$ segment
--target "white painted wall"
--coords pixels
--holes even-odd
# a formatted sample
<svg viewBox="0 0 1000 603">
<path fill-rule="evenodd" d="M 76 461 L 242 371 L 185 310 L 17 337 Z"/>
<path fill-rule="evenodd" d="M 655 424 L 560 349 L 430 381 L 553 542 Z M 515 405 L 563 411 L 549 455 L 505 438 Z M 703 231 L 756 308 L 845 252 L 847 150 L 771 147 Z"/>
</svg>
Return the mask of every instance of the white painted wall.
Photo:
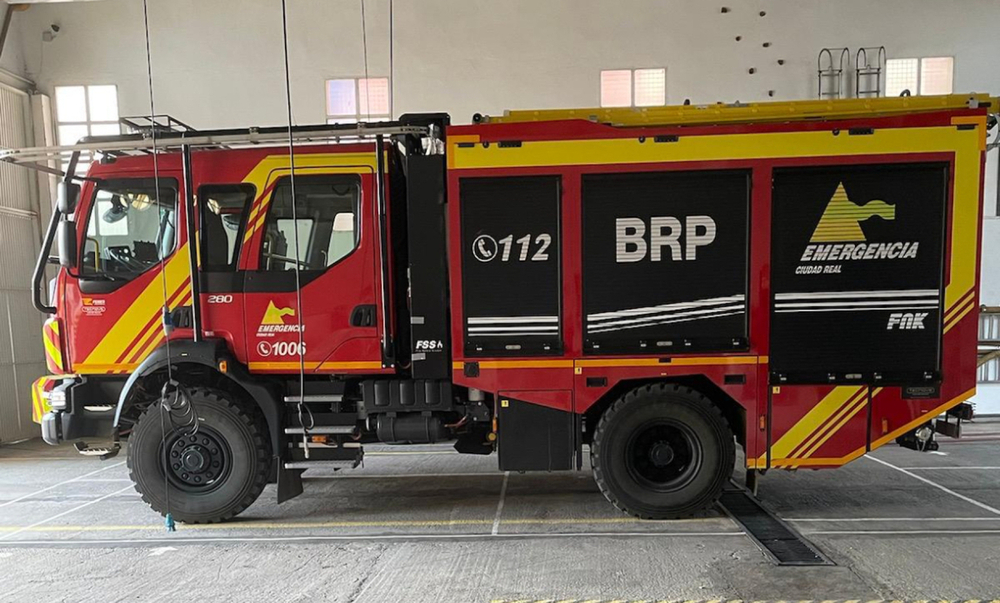
<svg viewBox="0 0 1000 603">
<path fill-rule="evenodd" d="M 24 45 L 21 34 L 22 30 L 20 21 L 22 13 L 18 12 L 14 12 L 6 43 L 1 56 L 0 54 L 0 69 L 10 72 L 18 76 L 24 77 L 25 73 L 24 56 Z M 4 0 L 0 0 L 0 20 L 7 9 L 7 4 Z"/>
<path fill-rule="evenodd" d="M 955 91 L 1000 93 L 1000 38 L 996 34 L 1000 5 L 997 0 L 719 0 L 401 0 L 395 1 L 394 112 L 448 111 L 458 123 L 467 123 L 475 112 L 496 114 L 510 108 L 543 108 L 599 105 L 599 70 L 628 67 L 666 67 L 668 103 L 767 100 L 771 89 L 775 100 L 810 98 L 816 93 L 816 55 L 822 47 L 886 46 L 890 57 L 955 56 Z M 286 117 L 279 0 L 207 1 L 203 0 L 149 0 L 156 109 L 199 127 L 283 124 Z M 22 59 L 28 75 L 46 93 L 58 84 L 117 83 L 122 115 L 149 113 L 141 2 L 137 0 L 86 2 L 36 4 L 16 17 L 14 38 L 21 50 L 3 61 Z M 295 122 L 312 123 L 324 121 L 324 80 L 330 77 L 365 75 L 359 0 L 289 0 L 291 80 Z M 388 0 L 367 0 L 368 74 L 389 75 Z M 1000 306 L 1000 218 L 985 218 L 982 302 Z M 990 156 L 985 198 L 987 216 L 996 216 L 996 157 Z M 41 33 L 53 22 L 63 27 L 54 42 L 41 44 Z M 733 11 L 722 15 L 723 4 Z"/>
<path fill-rule="evenodd" d="M 508 108 L 595 106 L 598 102 L 598 73 L 601 68 L 667 66 L 669 103 L 764 99 L 772 88 L 777 99 L 808 98 L 814 93 L 816 54 L 824 46 L 886 45 L 891 56 L 955 55 L 957 90 L 1000 91 L 995 23 L 1000 17 L 1000 4 L 994 0 L 942 2 L 935 0 L 796 0 L 739 0 L 712 2 L 693 0 L 400 0 L 395 3 L 395 86 L 397 111 L 446 110 L 463 123 L 475 112 L 496 113 Z M 284 118 L 279 0 L 204 1 L 200 0 L 149 0 L 157 107 L 203 126 L 232 126 L 250 123 L 280 123 Z M 19 18 L 28 72 L 44 91 L 59 83 L 118 82 L 123 113 L 147 111 L 141 1 L 109 0 L 98 2 L 36 4 Z M 292 0 L 288 3 L 295 118 L 303 123 L 323 120 L 323 79 L 334 75 L 364 75 L 359 0 Z M 388 0 L 368 0 L 368 69 L 372 75 L 388 73 Z M 42 45 L 39 36 L 50 23 L 59 23 L 63 29 L 55 41 Z M 722 4 L 732 5 L 730 14 L 720 14 Z"/>
</svg>

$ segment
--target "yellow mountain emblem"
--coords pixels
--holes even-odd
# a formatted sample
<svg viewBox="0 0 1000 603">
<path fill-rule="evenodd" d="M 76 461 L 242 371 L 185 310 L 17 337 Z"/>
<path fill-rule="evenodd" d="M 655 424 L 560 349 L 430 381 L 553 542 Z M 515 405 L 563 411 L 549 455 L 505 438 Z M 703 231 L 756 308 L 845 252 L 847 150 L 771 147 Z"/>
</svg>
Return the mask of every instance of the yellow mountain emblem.
<svg viewBox="0 0 1000 603">
<path fill-rule="evenodd" d="M 279 325 L 284 324 L 284 317 L 289 316 L 295 317 L 295 309 L 288 307 L 280 308 L 276 307 L 273 301 L 270 301 L 267 309 L 261 322 L 262 325 Z"/>
<path fill-rule="evenodd" d="M 863 205 L 858 205 L 850 201 L 841 182 L 837 188 L 826 208 L 811 238 L 810 242 L 814 243 L 834 241 L 838 242 L 867 241 L 861 228 L 860 223 L 874 216 L 878 216 L 886 220 L 895 220 L 895 206 L 890 205 L 881 200 L 873 200 Z"/>
</svg>

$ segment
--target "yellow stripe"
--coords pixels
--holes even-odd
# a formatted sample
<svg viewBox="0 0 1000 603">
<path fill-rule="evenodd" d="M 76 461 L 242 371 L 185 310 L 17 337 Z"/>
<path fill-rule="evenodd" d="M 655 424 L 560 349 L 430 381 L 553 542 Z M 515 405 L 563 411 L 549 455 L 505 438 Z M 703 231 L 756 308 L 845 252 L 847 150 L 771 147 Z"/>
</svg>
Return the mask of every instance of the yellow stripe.
<svg viewBox="0 0 1000 603">
<path fill-rule="evenodd" d="M 138 367 L 138 363 L 97 364 L 93 363 L 83 363 L 74 365 L 74 371 L 82 374 L 95 373 L 110 373 L 120 371 L 131 371 Z"/>
<path fill-rule="evenodd" d="M 47 378 L 43 377 L 37 380 L 33 383 L 31 388 L 32 404 L 32 421 L 40 424 L 43 416 L 41 401 L 41 388 Z"/>
<path fill-rule="evenodd" d="M 970 290 L 970 291 L 960 297 L 957 303 L 952 307 L 948 308 L 944 316 L 944 323 L 947 324 L 955 314 L 959 310 L 964 307 L 971 297 L 973 296 L 974 292 Z"/>
<path fill-rule="evenodd" d="M 567 120 L 586 120 L 601 123 L 633 126 L 706 124 L 715 125 L 727 123 L 793 122 L 912 114 L 921 112 L 968 109 L 971 98 L 981 107 L 996 107 L 997 99 L 985 93 L 926 96 L 768 102 L 755 102 L 738 104 L 682 105 L 634 108 L 582 108 L 503 111 L 502 115 L 488 117 L 487 123 L 510 123 Z"/>
<path fill-rule="evenodd" d="M 981 134 L 980 139 L 980 150 L 984 152 L 987 148 L 987 120 L 986 116 L 962 116 L 960 117 L 953 117 L 950 122 L 954 125 L 963 125 L 972 124 L 977 126 L 978 130 Z"/>
<path fill-rule="evenodd" d="M 671 357 L 668 362 L 661 362 L 659 358 L 634 358 L 612 359 L 577 360 L 575 366 L 586 368 L 638 367 L 650 367 L 655 366 L 664 368 L 674 366 L 734 365 L 755 365 L 761 363 L 761 359 L 766 363 L 768 357 L 748 356 L 711 356 L 709 357 Z"/>
<path fill-rule="evenodd" d="M 974 296 L 964 306 L 964 310 L 962 310 L 955 316 L 953 318 L 950 323 L 946 324 L 943 332 L 947 333 L 955 326 L 970 312 L 976 307 L 974 303 Z"/>
<path fill-rule="evenodd" d="M 862 388 L 855 386 L 837 386 L 773 444 L 770 449 L 773 464 L 779 459 L 784 459 L 833 414 L 856 395 Z M 758 459 L 758 464 L 762 466 L 767 462 L 767 455 L 761 455 Z"/>
<path fill-rule="evenodd" d="M 343 361 L 335 362 L 325 361 L 320 364 L 320 370 L 351 369 L 358 370 L 356 369 L 377 370 L 383 368 L 381 361 Z"/>
<path fill-rule="evenodd" d="M 480 369 L 513 369 L 536 368 L 573 368 L 573 360 L 537 360 L 533 361 L 525 360 L 495 361 L 480 361 L 470 360 L 466 362 L 478 362 Z M 453 369 L 458 370 L 464 369 L 465 362 L 453 362 Z"/>
<path fill-rule="evenodd" d="M 160 321 L 154 321 L 149 324 L 146 331 L 141 335 L 136 344 L 129 351 L 128 356 L 124 359 L 126 360 L 140 350 L 154 337 L 158 336 L 163 337 L 163 327 Z M 175 305 L 191 293 L 191 288 L 189 284 L 175 297 Z M 137 358 L 137 362 L 141 362 L 143 358 Z"/>
<path fill-rule="evenodd" d="M 462 370 L 466 362 L 478 362 L 480 369 L 513 369 L 536 368 L 616 368 L 639 367 L 699 366 L 712 365 L 753 365 L 767 363 L 768 356 L 719 356 L 715 357 L 672 357 L 669 362 L 661 362 L 659 358 L 634 358 L 579 360 L 532 360 L 482 361 L 468 360 L 464 362 L 453 362 L 453 369 Z"/>
<path fill-rule="evenodd" d="M 140 332 L 160 310 L 164 302 L 162 276 L 158 271 L 143 290 L 130 303 L 129 307 L 108 331 L 103 338 L 78 367 L 85 367 L 81 370 L 94 366 L 118 366 L 125 369 L 125 365 L 113 365 Z M 167 284 L 168 298 L 180 288 L 189 274 L 189 245 L 185 244 L 166 262 L 165 273 Z"/>
<path fill-rule="evenodd" d="M 55 366 L 61 368 L 63 368 L 61 351 L 58 343 L 52 339 L 51 335 L 47 331 L 47 329 L 43 329 L 43 344 L 46 354 Z"/>
<path fill-rule="evenodd" d="M 939 406 L 921 415 L 915 419 L 872 442 L 872 450 L 874 450 L 886 442 L 890 442 L 914 428 L 922 425 L 950 408 L 957 406 L 961 403 L 976 395 L 976 387 L 958 395 Z"/>
<path fill-rule="evenodd" d="M 803 458 L 809 458 L 843 427 L 847 423 L 863 409 L 867 407 L 869 398 L 867 395 L 861 395 L 857 401 L 838 422 L 832 429 L 827 432 L 825 436 L 817 442 L 808 450 L 804 453 L 796 456 Z M 872 398 L 882 389 L 878 388 L 872 394 Z"/>
<path fill-rule="evenodd" d="M 840 426 L 834 427 L 842 417 L 856 407 L 856 405 L 863 401 L 867 401 L 866 388 L 862 388 L 853 396 L 828 419 L 821 424 L 801 445 L 797 446 L 789 456 L 789 458 L 809 457 L 808 453 L 804 454 L 805 451 L 809 449 L 821 438 L 831 433 L 830 429 L 833 428 L 834 433 Z"/>
<path fill-rule="evenodd" d="M 243 240 L 244 244 L 248 242 L 261 225 L 266 214 L 266 209 L 269 205 L 271 199 L 265 198 L 255 205 L 254 209 L 247 221 L 247 225 L 245 235 Z M 274 194 L 272 190 L 270 194 Z"/>
<path fill-rule="evenodd" d="M 481 140 L 480 135 L 476 134 L 469 135 L 448 135 L 448 142 L 452 144 L 467 143 L 477 143 Z"/>
<path fill-rule="evenodd" d="M 326 362 L 306 361 L 304 364 L 306 370 L 378 370 L 382 368 L 381 362 L 375 361 L 356 361 Z M 297 361 L 280 361 L 276 362 L 250 362 L 248 365 L 251 370 L 291 370 L 298 369 L 301 364 Z"/>
<path fill-rule="evenodd" d="M 867 449 L 862 447 L 843 457 L 836 458 L 832 457 L 799 458 L 783 459 L 772 459 L 772 465 L 775 467 L 787 468 L 805 466 L 838 466 L 843 465 L 867 453 Z"/>
<path fill-rule="evenodd" d="M 872 451 L 889 442 L 893 441 L 899 436 L 911 430 L 975 395 L 977 388 L 972 388 L 922 415 L 872 442 L 870 447 Z M 838 458 L 818 458 L 798 459 L 772 458 L 773 463 L 781 463 L 790 466 L 843 465 L 867 453 L 869 447 L 863 446 L 849 454 Z M 878 387 L 873 393 L 873 397 L 882 389 Z"/>
<path fill-rule="evenodd" d="M 827 156 L 969 151 L 978 156 L 979 134 L 973 131 L 960 131 L 950 126 L 920 128 L 894 128 L 880 129 L 868 136 L 830 136 L 828 131 L 731 134 L 696 136 L 681 136 L 678 141 L 668 145 L 641 143 L 635 137 L 604 139 L 534 141 L 517 149 L 500 149 L 493 145 L 489 147 L 476 146 L 463 148 L 452 145 L 457 169 L 476 169 L 510 167 L 584 165 L 686 161 L 741 160 L 776 158 Z"/>
</svg>

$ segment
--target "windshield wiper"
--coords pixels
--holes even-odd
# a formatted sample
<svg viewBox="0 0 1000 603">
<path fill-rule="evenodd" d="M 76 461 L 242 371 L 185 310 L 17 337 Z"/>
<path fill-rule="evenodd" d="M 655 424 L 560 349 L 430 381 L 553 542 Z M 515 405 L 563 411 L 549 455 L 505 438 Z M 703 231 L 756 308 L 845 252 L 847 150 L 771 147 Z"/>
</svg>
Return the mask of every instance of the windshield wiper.
<svg viewBox="0 0 1000 603">
<path fill-rule="evenodd" d="M 102 273 L 102 274 L 89 275 L 81 278 L 88 280 L 99 280 L 117 282 L 127 282 L 132 279 L 112 275 L 110 274 Z"/>
</svg>

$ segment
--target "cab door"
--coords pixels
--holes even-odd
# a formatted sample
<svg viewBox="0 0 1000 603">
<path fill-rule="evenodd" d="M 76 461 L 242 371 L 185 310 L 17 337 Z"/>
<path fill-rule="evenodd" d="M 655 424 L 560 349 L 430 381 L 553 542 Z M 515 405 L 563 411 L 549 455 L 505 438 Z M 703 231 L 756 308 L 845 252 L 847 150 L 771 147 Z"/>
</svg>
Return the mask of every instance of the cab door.
<svg viewBox="0 0 1000 603">
<path fill-rule="evenodd" d="M 267 191 L 251 208 L 244 237 L 247 268 L 244 286 L 245 320 L 248 366 L 253 372 L 294 372 L 299 370 L 300 330 L 306 371 L 330 373 L 378 371 L 382 369 L 376 260 L 377 238 L 374 197 L 374 156 L 370 154 L 296 156 L 294 208 L 292 193 L 292 180 L 286 157 L 267 160 L 284 163 L 269 170 L 260 190 Z"/>
<path fill-rule="evenodd" d="M 80 248 L 76 269 L 63 272 L 66 314 L 69 358 L 73 372 L 84 374 L 128 373 L 164 341 L 161 317 L 164 303 L 172 310 L 191 304 L 189 250 L 182 225 L 184 219 L 180 173 L 160 169 L 158 194 L 152 174 L 101 179 L 85 188 L 77 215 L 77 231 Z"/>
</svg>

